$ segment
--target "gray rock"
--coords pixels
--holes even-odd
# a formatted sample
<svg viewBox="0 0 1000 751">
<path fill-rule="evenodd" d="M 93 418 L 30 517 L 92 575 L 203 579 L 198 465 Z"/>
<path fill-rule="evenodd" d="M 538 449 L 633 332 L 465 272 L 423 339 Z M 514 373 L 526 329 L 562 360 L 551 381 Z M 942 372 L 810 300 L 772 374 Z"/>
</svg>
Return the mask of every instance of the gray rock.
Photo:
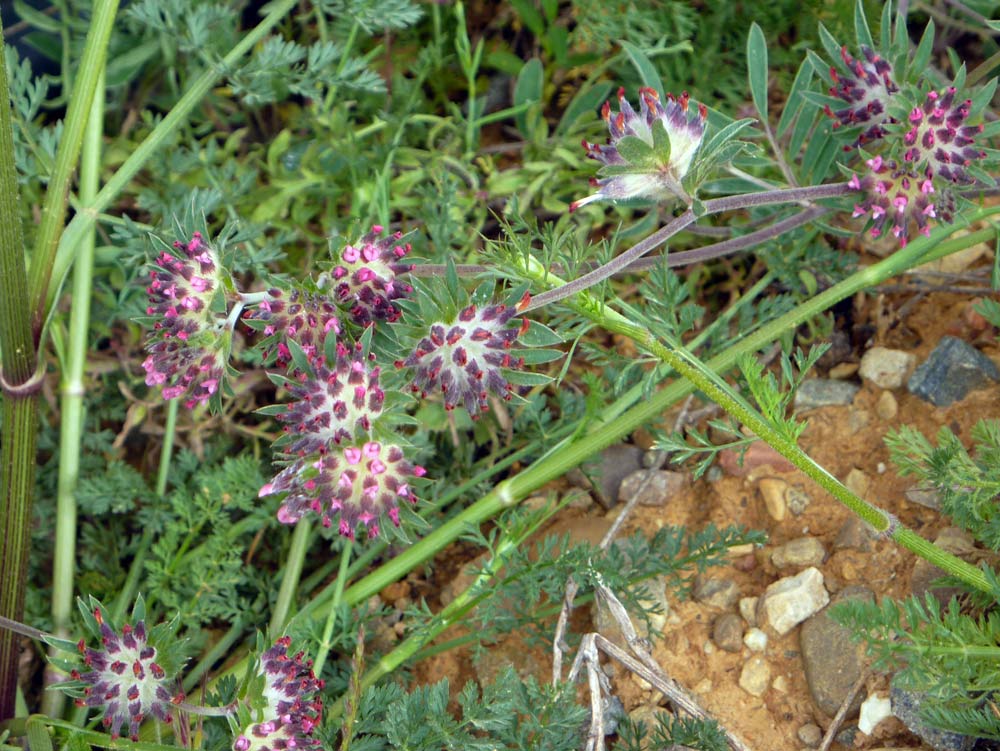
<svg viewBox="0 0 1000 751">
<path fill-rule="evenodd" d="M 566 475 L 574 485 L 591 490 L 600 504 L 607 510 L 615 506 L 620 486 L 624 478 L 633 472 L 642 469 L 643 450 L 637 446 L 626 444 L 615 444 L 602 451 L 596 463 L 587 465 L 585 473 L 576 467 Z M 587 477 L 592 477 L 598 482 L 595 487 Z"/>
<path fill-rule="evenodd" d="M 771 555 L 771 561 L 777 569 L 800 568 L 821 565 L 825 558 L 826 552 L 821 542 L 816 537 L 806 536 L 791 540 L 776 548 Z"/>
<path fill-rule="evenodd" d="M 800 645 L 807 683 L 814 702 L 823 713 L 831 717 L 836 714 L 851 688 L 860 678 L 863 667 L 861 646 L 851 641 L 850 632 L 847 628 L 835 622 L 826 609 L 804 622 L 800 632 Z M 871 590 L 862 586 L 851 586 L 840 591 L 835 601 L 858 598 L 872 600 L 874 596 Z M 849 708 L 848 719 L 856 716 L 864 698 L 863 692 L 859 692 Z"/>
<path fill-rule="evenodd" d="M 713 625 L 712 640 L 721 649 L 733 653 L 739 653 L 743 645 L 743 620 L 738 616 L 732 613 L 725 613 L 715 620 Z"/>
<path fill-rule="evenodd" d="M 903 689 L 892 684 L 890 695 L 893 713 L 908 729 L 937 751 L 970 751 L 975 743 L 975 738 L 932 727 L 920 717 L 920 708 L 924 700 L 924 694 Z"/>
<path fill-rule="evenodd" d="M 729 610 L 739 597 L 739 589 L 735 582 L 724 578 L 716 579 L 711 579 L 703 575 L 698 575 L 695 580 L 692 593 L 695 600 L 709 606 L 724 610 Z"/>
<path fill-rule="evenodd" d="M 618 493 L 618 500 L 623 503 L 627 502 L 639 492 L 639 498 L 638 503 L 643 506 L 665 506 L 672 498 L 686 487 L 688 480 L 686 473 L 680 472 L 660 470 L 640 470 L 631 473 L 621 481 Z"/>
<path fill-rule="evenodd" d="M 833 544 L 834 550 L 853 549 L 865 552 L 870 551 L 871 543 L 875 536 L 874 530 L 857 516 L 852 515 L 842 525 Z"/>
<path fill-rule="evenodd" d="M 811 497 L 803 490 L 796 486 L 790 486 L 785 496 L 788 509 L 795 516 L 799 516 L 804 512 L 811 502 Z"/>
<path fill-rule="evenodd" d="M 795 394 L 794 405 L 797 409 L 803 409 L 837 405 L 850 405 L 859 390 L 857 385 L 843 381 L 823 379 L 806 379 Z"/>
<path fill-rule="evenodd" d="M 817 748 L 822 740 L 823 734 L 822 729 L 814 723 L 807 723 L 798 728 L 797 732 L 797 736 L 800 742 L 809 747 Z"/>
<path fill-rule="evenodd" d="M 759 624 L 770 626 L 779 635 L 787 634 L 791 629 L 823 608 L 829 601 L 829 596 L 824 586 L 823 574 L 813 566 L 796 575 L 781 579 L 768 586 L 758 605 L 757 620 Z"/>
<path fill-rule="evenodd" d="M 938 491 L 932 488 L 921 488 L 915 487 L 904 491 L 904 496 L 908 501 L 936 510 L 940 510 L 940 497 Z"/>
<path fill-rule="evenodd" d="M 920 398 L 937 406 L 946 406 L 962 399 L 971 391 L 989 386 L 993 382 L 1000 382 L 1000 371 L 988 357 L 963 340 L 950 336 L 944 336 L 923 364 L 917 367 L 907 384 L 909 391 Z"/>
<path fill-rule="evenodd" d="M 864 354 L 860 363 L 859 374 L 863 379 L 867 380 L 884 389 L 896 389 L 901 387 L 910 371 L 915 363 L 916 357 L 912 353 L 881 347 L 873 347 Z"/>
</svg>

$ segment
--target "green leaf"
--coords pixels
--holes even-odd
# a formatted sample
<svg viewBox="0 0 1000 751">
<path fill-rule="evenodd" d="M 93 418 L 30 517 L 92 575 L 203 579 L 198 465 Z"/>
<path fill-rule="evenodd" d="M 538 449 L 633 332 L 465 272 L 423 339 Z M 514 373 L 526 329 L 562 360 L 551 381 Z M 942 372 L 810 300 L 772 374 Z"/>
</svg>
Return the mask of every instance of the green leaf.
<svg viewBox="0 0 1000 751">
<path fill-rule="evenodd" d="M 663 85 L 658 73 L 650 60 L 640 48 L 623 40 L 618 42 L 637 71 L 644 85 L 651 88 L 656 91 L 662 100 L 665 99 Z"/>
<path fill-rule="evenodd" d="M 159 54 L 161 48 L 157 40 L 151 40 L 145 43 L 139 44 L 110 60 L 106 69 L 106 82 L 109 87 L 122 85 L 132 80 L 144 64 Z"/>
<path fill-rule="evenodd" d="M 668 164 L 670 159 L 671 149 L 671 144 L 669 136 L 666 131 L 664 123 L 661 119 L 656 119 L 653 124 L 651 129 L 653 137 L 653 149 L 656 159 L 659 164 Z"/>
<path fill-rule="evenodd" d="M 540 42 L 544 38 L 545 34 L 545 25 L 543 17 L 531 0 L 511 0 L 511 4 L 524 24 Z"/>
<path fill-rule="evenodd" d="M 747 65 L 749 86 L 755 106 L 764 124 L 768 123 L 768 57 L 766 40 L 760 27 L 755 21 L 751 26 L 747 41 Z"/>
<path fill-rule="evenodd" d="M 550 347 L 564 342 L 564 337 L 560 335 L 544 324 L 531 320 L 527 331 L 519 337 L 518 341 L 522 344 L 528 347 Z"/>
<path fill-rule="evenodd" d="M 796 115 L 801 112 L 803 104 L 801 93 L 810 86 L 813 76 L 813 67 L 809 60 L 805 59 L 800 66 L 789 92 L 784 109 L 778 123 L 776 133 L 777 137 L 781 138 L 792 124 Z"/>
<path fill-rule="evenodd" d="M 921 72 L 927 69 L 931 54 L 935 33 L 934 20 L 930 18 L 919 43 L 914 53 L 911 63 L 912 69 Z"/>
<path fill-rule="evenodd" d="M 522 68 L 517 78 L 513 94 L 513 103 L 515 107 L 526 104 L 540 102 L 543 93 L 544 73 L 543 64 L 539 58 L 531 58 Z M 527 121 L 527 114 L 524 110 L 516 114 L 515 121 L 518 129 L 523 135 L 528 136 Z"/>
<path fill-rule="evenodd" d="M 555 130 L 557 134 L 564 133 L 568 131 L 584 113 L 592 113 L 607 99 L 611 92 L 613 85 L 609 82 L 601 82 L 596 84 L 591 88 L 586 88 L 579 91 L 568 104 Z"/>
<path fill-rule="evenodd" d="M 617 141 L 615 145 L 620 155 L 630 166 L 639 167 L 656 167 L 656 154 L 651 146 L 642 139 L 636 136 L 626 135 Z"/>
<path fill-rule="evenodd" d="M 837 41 L 823 25 L 819 24 L 818 29 L 818 33 L 820 41 L 825 51 L 830 62 L 835 63 L 841 59 L 841 45 Z"/>
<path fill-rule="evenodd" d="M 854 19 L 856 39 L 858 46 L 866 46 L 870 48 L 874 48 L 874 42 L 867 21 L 864 7 L 863 0 L 856 0 L 854 12 Z"/>
<path fill-rule="evenodd" d="M 523 371 L 505 371 L 505 377 L 511 384 L 519 386 L 539 386 L 546 385 L 552 382 L 554 378 L 540 373 Z"/>
<path fill-rule="evenodd" d="M 24 22 L 31 26 L 41 30 L 57 34 L 62 33 L 62 25 L 59 20 L 40 11 L 32 7 L 22 0 L 14 0 L 14 11 Z"/>
</svg>

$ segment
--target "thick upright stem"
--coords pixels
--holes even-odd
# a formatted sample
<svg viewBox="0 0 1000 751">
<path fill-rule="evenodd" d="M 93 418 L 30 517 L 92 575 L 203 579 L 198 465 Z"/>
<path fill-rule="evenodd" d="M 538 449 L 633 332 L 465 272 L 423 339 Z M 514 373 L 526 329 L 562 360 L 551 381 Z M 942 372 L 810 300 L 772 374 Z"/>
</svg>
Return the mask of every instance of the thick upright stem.
<svg viewBox="0 0 1000 751">
<path fill-rule="evenodd" d="M 2 375 L 3 407 L 0 441 L 0 616 L 22 621 L 34 475 L 39 383 L 34 378 L 37 362 L 36 344 L 31 331 L 24 250 L 15 166 L 9 88 L 2 41 L 2 25 L 0 21 L 0 350 L 3 354 Z M 0 629 L 0 721 L 14 717 L 18 658 L 18 634 Z"/>
</svg>

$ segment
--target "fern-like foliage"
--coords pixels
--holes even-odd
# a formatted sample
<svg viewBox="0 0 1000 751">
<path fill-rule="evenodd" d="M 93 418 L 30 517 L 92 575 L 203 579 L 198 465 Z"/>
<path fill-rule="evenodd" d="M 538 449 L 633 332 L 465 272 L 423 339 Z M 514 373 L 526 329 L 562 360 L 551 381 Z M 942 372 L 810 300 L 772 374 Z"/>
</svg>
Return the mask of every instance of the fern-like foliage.
<svg viewBox="0 0 1000 751">
<path fill-rule="evenodd" d="M 899 466 L 901 476 L 914 476 L 924 485 L 935 490 L 939 495 L 942 509 L 955 523 L 972 533 L 977 539 L 994 551 L 1000 550 L 1000 509 L 996 503 L 1000 493 L 1000 421 L 984 420 L 976 424 L 970 433 L 976 448 L 969 452 L 956 435 L 945 426 L 938 431 L 936 446 L 914 428 L 905 426 L 888 434 L 886 441 L 892 459 Z"/>
<path fill-rule="evenodd" d="M 924 702 L 926 719 L 934 725 L 967 734 L 1000 739 L 1000 720 L 995 711 L 1000 695 L 1000 614 L 995 611 L 976 616 L 962 612 L 955 598 L 943 610 L 935 598 L 929 593 L 924 600 L 914 597 L 898 602 L 887 598 L 880 604 L 857 599 L 843 602 L 833 608 L 834 617 L 851 628 L 856 635 L 865 637 L 877 669 L 900 669 L 894 680 L 900 686 L 925 692 L 930 700 Z"/>
</svg>

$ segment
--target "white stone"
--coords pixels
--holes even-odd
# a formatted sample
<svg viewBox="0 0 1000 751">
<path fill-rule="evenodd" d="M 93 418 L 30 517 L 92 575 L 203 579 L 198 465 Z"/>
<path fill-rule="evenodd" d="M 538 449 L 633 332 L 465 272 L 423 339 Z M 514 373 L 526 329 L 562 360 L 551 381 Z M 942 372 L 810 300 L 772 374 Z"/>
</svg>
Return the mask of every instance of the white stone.
<svg viewBox="0 0 1000 751">
<path fill-rule="evenodd" d="M 825 589 L 823 574 L 813 566 L 796 575 L 778 580 L 769 586 L 758 605 L 757 618 L 759 624 L 767 625 L 780 635 L 784 635 L 797 625 L 817 612 L 829 603 L 829 595 Z"/>
<path fill-rule="evenodd" d="M 745 646 L 753 652 L 760 653 L 766 649 L 768 638 L 766 633 L 758 628 L 750 628 L 744 636 L 743 641 Z"/>
<path fill-rule="evenodd" d="M 858 723 L 858 729 L 866 735 L 870 735 L 874 729 L 883 719 L 892 716 L 891 702 L 888 697 L 883 698 L 876 694 L 872 694 L 865 699 L 860 708 L 860 713 Z"/>
<path fill-rule="evenodd" d="M 739 611 L 744 620 L 751 626 L 755 626 L 757 622 L 756 619 L 756 613 L 759 597 L 744 597 L 739 600 Z"/>
<path fill-rule="evenodd" d="M 917 358 L 912 353 L 880 347 L 873 347 L 864 354 L 861 360 L 859 373 L 862 378 L 868 380 L 883 389 L 896 389 L 901 387 L 915 364 Z"/>
<path fill-rule="evenodd" d="M 769 687 L 770 677 L 770 665 L 761 657 L 751 657 L 744 665 L 739 680 L 740 687 L 748 693 L 757 697 L 763 696 Z"/>
</svg>

